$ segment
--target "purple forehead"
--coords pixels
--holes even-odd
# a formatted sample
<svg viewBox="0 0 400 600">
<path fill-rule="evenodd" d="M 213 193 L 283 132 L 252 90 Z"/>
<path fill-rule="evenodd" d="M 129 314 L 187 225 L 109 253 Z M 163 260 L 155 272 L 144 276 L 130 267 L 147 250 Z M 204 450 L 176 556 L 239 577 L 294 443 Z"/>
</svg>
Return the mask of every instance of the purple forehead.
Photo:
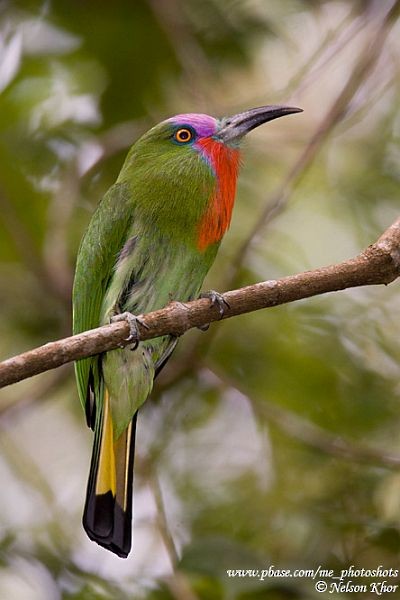
<svg viewBox="0 0 400 600">
<path fill-rule="evenodd" d="M 186 113 L 188 114 L 179 114 L 167 120 L 176 125 L 188 125 L 192 126 L 200 137 L 207 137 L 211 136 L 216 132 L 217 126 L 217 120 L 212 117 L 208 115 L 204 114 Z"/>
</svg>

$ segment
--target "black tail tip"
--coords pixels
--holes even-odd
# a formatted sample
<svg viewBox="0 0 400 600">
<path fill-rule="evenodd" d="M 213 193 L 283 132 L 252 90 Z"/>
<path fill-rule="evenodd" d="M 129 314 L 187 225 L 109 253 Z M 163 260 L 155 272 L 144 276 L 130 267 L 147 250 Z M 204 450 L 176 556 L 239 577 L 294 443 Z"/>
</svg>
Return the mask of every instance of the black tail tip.
<svg viewBox="0 0 400 600">
<path fill-rule="evenodd" d="M 89 538 L 104 548 L 112 552 L 121 558 L 127 558 L 131 550 L 132 524 L 132 509 L 124 511 L 118 503 L 110 491 L 105 494 L 90 496 L 86 504 L 83 517 L 83 526 Z"/>
</svg>

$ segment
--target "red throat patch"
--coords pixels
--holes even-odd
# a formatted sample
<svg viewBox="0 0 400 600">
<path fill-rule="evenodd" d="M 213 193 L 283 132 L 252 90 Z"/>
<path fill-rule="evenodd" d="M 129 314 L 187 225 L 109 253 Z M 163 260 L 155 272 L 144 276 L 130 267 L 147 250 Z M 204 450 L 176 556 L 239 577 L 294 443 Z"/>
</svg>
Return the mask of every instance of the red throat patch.
<svg viewBox="0 0 400 600">
<path fill-rule="evenodd" d="M 229 226 L 231 219 L 236 190 L 236 185 L 239 167 L 240 157 L 239 150 L 228 147 L 210 138 L 204 138 L 197 142 L 199 149 L 207 158 L 215 172 L 217 180 L 216 185 L 205 212 L 199 225 L 198 234 L 198 246 L 199 250 L 204 251 L 208 246 L 221 240 Z"/>
</svg>

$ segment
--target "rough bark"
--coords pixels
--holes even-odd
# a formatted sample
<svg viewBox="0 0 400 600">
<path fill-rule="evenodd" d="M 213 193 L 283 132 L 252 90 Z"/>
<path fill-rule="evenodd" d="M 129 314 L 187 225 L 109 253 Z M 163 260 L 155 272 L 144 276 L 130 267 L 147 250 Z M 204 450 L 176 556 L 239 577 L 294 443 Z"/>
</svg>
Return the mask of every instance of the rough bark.
<svg viewBox="0 0 400 600">
<path fill-rule="evenodd" d="M 223 298 L 228 304 L 223 319 L 317 295 L 359 286 L 383 284 L 387 285 L 400 276 L 400 216 L 384 233 L 377 241 L 355 257 L 337 264 L 274 280 L 266 281 L 224 293 Z M 29 351 L 0 363 L 0 388 L 21 380 L 54 368 L 71 361 L 101 353 L 127 344 L 126 338 L 130 335 L 128 322 L 121 321 L 47 344 Z M 179 336 L 191 328 L 198 327 L 220 319 L 218 307 L 210 305 L 209 299 L 199 299 L 186 304 L 173 302 L 164 308 L 141 316 L 143 325 L 139 325 L 141 339 L 146 340 L 168 334 Z"/>
</svg>

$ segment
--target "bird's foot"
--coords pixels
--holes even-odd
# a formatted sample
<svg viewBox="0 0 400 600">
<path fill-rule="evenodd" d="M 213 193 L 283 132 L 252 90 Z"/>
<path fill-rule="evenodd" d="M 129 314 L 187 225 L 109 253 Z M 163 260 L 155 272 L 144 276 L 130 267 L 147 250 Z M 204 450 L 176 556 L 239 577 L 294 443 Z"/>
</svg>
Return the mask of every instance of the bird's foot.
<svg viewBox="0 0 400 600">
<path fill-rule="evenodd" d="M 225 313 L 227 308 L 229 309 L 230 307 L 229 303 L 224 299 L 223 295 L 219 293 L 214 290 L 210 290 L 200 294 L 200 298 L 208 298 L 210 301 L 210 308 L 217 307 L 218 309 L 221 320 Z M 207 331 L 209 327 L 209 323 L 198 327 L 202 331 Z"/>
<path fill-rule="evenodd" d="M 132 351 L 137 349 L 140 341 L 140 332 L 138 326 L 138 324 L 147 329 L 148 329 L 148 326 L 141 317 L 126 311 L 122 313 L 117 314 L 111 317 L 111 322 L 125 321 L 128 323 L 130 331 L 128 338 L 124 341 L 128 342 L 135 341 L 131 349 Z"/>
<path fill-rule="evenodd" d="M 223 296 L 223 295 L 213 290 L 209 290 L 200 294 L 200 298 L 208 298 L 210 301 L 211 307 L 217 307 L 219 311 L 220 318 L 224 317 L 227 307 L 229 310 L 230 306 L 226 299 Z"/>
</svg>

